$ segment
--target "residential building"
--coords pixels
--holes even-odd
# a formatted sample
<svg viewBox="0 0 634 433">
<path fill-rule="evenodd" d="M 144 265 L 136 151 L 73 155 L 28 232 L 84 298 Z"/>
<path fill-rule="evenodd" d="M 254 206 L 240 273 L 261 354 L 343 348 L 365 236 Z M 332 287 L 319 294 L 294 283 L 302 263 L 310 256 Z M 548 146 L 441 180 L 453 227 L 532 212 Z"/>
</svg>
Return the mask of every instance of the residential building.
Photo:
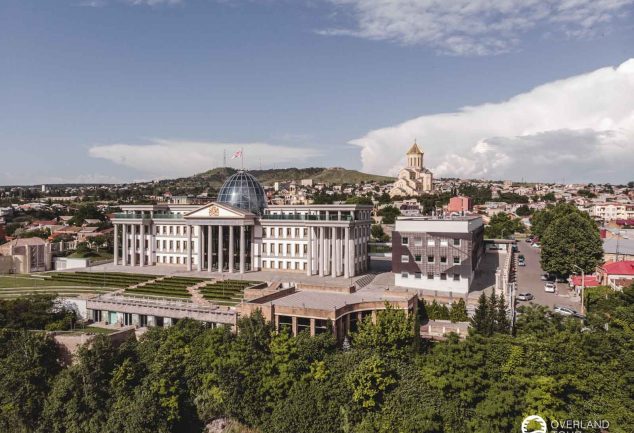
<svg viewBox="0 0 634 433">
<path fill-rule="evenodd" d="M 0 274 L 13 273 L 24 273 L 39 272 L 51 270 L 52 257 L 51 244 L 38 237 L 26 238 L 16 239 L 0 245 Z"/>
<path fill-rule="evenodd" d="M 456 216 L 447 218 L 423 217 L 397 218 L 394 231 L 392 233 L 392 271 L 395 277 L 395 286 L 466 294 L 473 282 L 476 269 L 484 253 L 484 226 L 481 216 Z"/>
<path fill-rule="evenodd" d="M 456 213 L 460 214 L 473 211 L 473 201 L 471 197 L 463 196 L 458 196 L 454 197 L 451 197 L 447 206 L 446 207 L 446 212 L 450 213 Z"/>
<path fill-rule="evenodd" d="M 597 267 L 597 277 L 601 282 L 602 285 L 612 285 L 615 280 L 629 280 L 634 281 L 634 261 L 630 260 L 631 261 L 622 261 L 606 263 L 604 265 Z"/>
</svg>

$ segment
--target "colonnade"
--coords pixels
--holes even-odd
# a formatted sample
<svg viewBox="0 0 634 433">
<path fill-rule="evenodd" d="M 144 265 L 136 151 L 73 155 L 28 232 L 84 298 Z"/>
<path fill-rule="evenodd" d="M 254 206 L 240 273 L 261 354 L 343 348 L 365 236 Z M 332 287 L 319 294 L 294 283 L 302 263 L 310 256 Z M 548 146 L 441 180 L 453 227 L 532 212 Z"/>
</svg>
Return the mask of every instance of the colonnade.
<svg viewBox="0 0 634 433">
<path fill-rule="evenodd" d="M 119 264 L 119 240 L 120 242 L 119 230 L 122 230 L 121 237 L 122 245 L 121 264 L 134 266 L 138 265 L 142 267 L 148 265 L 152 265 L 152 258 L 154 254 L 154 242 L 149 229 L 144 223 L 139 224 L 114 224 L 114 263 Z M 137 261 L 137 254 L 138 256 L 138 264 Z"/>
<path fill-rule="evenodd" d="M 196 251 L 189 247 L 188 252 L 187 266 L 189 271 L 193 270 L 193 257 L 196 256 L 197 270 L 211 272 L 215 271 L 222 272 L 226 270 L 230 273 L 237 271 L 243 273 L 247 271 L 247 265 L 250 271 L 255 269 L 255 261 L 253 231 L 252 226 L 241 225 L 237 226 L 227 225 L 198 225 Z M 187 225 L 187 232 L 188 245 L 193 245 L 194 225 Z"/>
<path fill-rule="evenodd" d="M 313 275 L 337 277 L 342 276 L 346 278 L 354 276 L 358 273 L 367 270 L 367 261 L 358 259 L 367 256 L 367 251 L 357 252 L 357 235 L 355 227 L 310 226 L 308 232 L 307 275 Z"/>
</svg>

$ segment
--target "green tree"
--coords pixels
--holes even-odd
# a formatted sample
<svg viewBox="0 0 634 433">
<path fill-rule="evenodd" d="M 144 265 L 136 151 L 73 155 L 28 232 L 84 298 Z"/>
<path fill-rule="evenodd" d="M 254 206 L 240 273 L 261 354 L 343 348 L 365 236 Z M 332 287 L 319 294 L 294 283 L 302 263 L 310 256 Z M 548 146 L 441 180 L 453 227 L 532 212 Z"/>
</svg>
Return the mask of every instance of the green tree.
<svg viewBox="0 0 634 433">
<path fill-rule="evenodd" d="M 516 215 L 523 217 L 531 215 L 532 211 L 526 204 L 520 206 L 515 210 Z"/>
<path fill-rule="evenodd" d="M 383 228 L 381 224 L 376 224 L 371 226 L 371 235 L 374 240 L 381 242 L 385 242 L 390 239 L 389 238 L 385 233 Z"/>
<path fill-rule="evenodd" d="M 465 322 L 469 320 L 464 299 L 460 298 L 457 302 L 452 302 L 451 309 L 449 313 L 449 318 L 453 323 L 460 322 Z"/>
<path fill-rule="evenodd" d="M 362 361 L 354 371 L 347 377 L 347 381 L 352 391 L 352 400 L 360 405 L 362 408 L 367 410 L 374 409 L 380 406 L 386 393 L 390 390 L 397 381 L 395 374 L 378 355 L 372 355 Z"/>
<path fill-rule="evenodd" d="M 505 213 L 499 213 L 491 217 L 488 225 L 485 228 L 485 237 L 490 239 L 507 238 L 516 233 L 522 233 L 525 231 L 525 227 L 518 218 L 513 218 Z"/>
<path fill-rule="evenodd" d="M 536 212 L 530 217 L 531 225 L 531 232 L 535 235 L 541 238 L 552 221 L 570 213 L 577 213 L 581 212 L 572 204 L 568 203 L 559 203 L 554 206 L 550 205 L 545 209 Z"/>
<path fill-rule="evenodd" d="M 401 215 L 400 210 L 394 206 L 388 205 L 378 211 L 377 215 L 383 217 L 382 224 L 394 224 L 397 216 Z"/>
<path fill-rule="evenodd" d="M 410 351 L 414 337 L 418 338 L 414 329 L 414 317 L 403 310 L 394 308 L 386 302 L 384 310 L 377 312 L 376 317 L 376 323 L 372 323 L 372 318 L 369 316 L 359 323 L 358 331 L 353 336 L 353 340 L 355 348 L 370 350 L 385 356 L 392 357 L 402 357 L 407 356 Z"/>
<path fill-rule="evenodd" d="M 548 227 L 541 238 L 541 266 L 544 271 L 561 275 L 567 275 L 578 271 L 577 266 L 587 273 L 593 272 L 603 260 L 603 248 L 598 229 L 591 219 L 576 212 L 555 219 Z"/>
</svg>

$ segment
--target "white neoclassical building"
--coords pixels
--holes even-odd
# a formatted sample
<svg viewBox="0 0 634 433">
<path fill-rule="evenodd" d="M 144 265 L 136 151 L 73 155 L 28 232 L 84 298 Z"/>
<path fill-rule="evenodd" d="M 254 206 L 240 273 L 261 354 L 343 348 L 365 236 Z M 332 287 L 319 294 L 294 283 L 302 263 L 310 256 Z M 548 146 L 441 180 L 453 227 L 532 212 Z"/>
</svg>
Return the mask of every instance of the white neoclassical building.
<svg viewBox="0 0 634 433">
<path fill-rule="evenodd" d="M 367 270 L 372 205 L 321 205 L 267 206 L 262 187 L 248 172 L 240 171 L 228 179 L 220 190 L 217 201 L 203 205 L 181 204 L 136 205 L 122 206 L 122 213 L 116 214 L 113 220 L 115 231 L 114 263 L 123 266 L 179 265 L 196 271 L 240 273 L 263 270 L 302 272 L 308 275 L 352 277 Z"/>
</svg>

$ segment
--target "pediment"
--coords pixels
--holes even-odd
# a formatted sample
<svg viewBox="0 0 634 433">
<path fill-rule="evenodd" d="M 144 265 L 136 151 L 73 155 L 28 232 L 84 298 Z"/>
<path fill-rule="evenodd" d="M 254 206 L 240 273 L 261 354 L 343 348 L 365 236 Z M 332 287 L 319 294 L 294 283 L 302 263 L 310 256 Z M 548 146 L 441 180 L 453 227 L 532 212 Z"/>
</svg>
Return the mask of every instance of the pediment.
<svg viewBox="0 0 634 433">
<path fill-rule="evenodd" d="M 186 214 L 183 218 L 188 219 L 198 219 L 221 218 L 249 218 L 255 215 L 251 213 L 230 205 L 212 202 Z"/>
</svg>

